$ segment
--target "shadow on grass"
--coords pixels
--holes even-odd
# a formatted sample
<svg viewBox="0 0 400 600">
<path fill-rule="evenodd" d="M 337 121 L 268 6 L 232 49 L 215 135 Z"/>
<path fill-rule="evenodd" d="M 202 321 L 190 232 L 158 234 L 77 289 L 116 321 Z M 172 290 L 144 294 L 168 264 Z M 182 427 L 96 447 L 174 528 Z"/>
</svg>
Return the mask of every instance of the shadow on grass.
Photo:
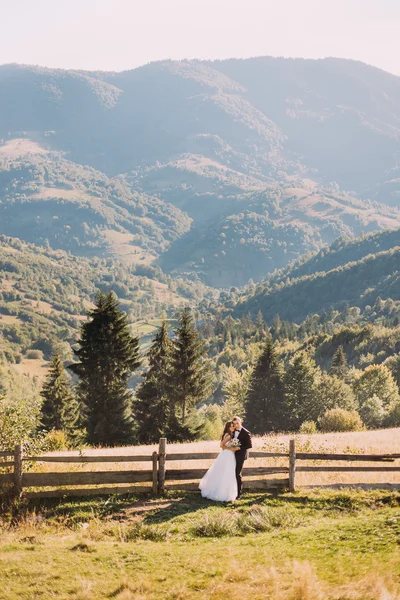
<svg viewBox="0 0 400 600">
<path fill-rule="evenodd" d="M 174 519 L 212 507 L 245 512 L 256 506 L 287 507 L 314 512 L 325 511 L 355 511 L 364 507 L 375 508 L 385 506 L 400 506 L 400 491 L 371 490 L 357 489 L 354 484 L 346 489 L 344 485 L 337 489 L 332 489 L 332 486 L 318 486 L 314 489 L 302 490 L 294 493 L 280 492 L 245 493 L 240 501 L 229 503 L 217 503 L 204 498 L 197 492 L 168 492 L 162 496 L 155 496 L 148 494 L 81 497 L 21 501 L 10 512 L 8 518 L 4 516 L 11 526 L 32 515 L 40 516 L 49 522 L 60 523 L 67 527 L 96 518 L 102 520 L 128 522 L 136 519 L 140 515 L 147 524 L 159 524 L 166 523 Z"/>
</svg>

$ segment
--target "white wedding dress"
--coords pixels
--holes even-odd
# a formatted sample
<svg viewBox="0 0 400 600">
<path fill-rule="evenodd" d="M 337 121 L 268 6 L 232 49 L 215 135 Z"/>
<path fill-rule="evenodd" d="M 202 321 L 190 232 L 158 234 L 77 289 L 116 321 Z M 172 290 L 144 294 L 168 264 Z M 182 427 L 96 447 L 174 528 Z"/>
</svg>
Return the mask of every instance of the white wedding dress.
<svg viewBox="0 0 400 600">
<path fill-rule="evenodd" d="M 229 450 L 224 449 L 217 458 L 200 482 L 199 487 L 202 496 L 211 500 L 223 502 L 229 502 L 235 500 L 237 496 L 237 483 L 235 474 L 236 464 L 235 453 Z"/>
</svg>

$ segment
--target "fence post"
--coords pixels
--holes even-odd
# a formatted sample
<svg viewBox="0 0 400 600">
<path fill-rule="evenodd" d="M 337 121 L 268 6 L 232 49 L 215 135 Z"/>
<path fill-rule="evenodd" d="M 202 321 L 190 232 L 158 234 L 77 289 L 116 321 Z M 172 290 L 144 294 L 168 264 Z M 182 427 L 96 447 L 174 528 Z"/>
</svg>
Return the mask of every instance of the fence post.
<svg viewBox="0 0 400 600">
<path fill-rule="evenodd" d="M 295 487 L 296 465 L 296 452 L 295 439 L 290 439 L 289 456 L 289 489 L 291 492 L 295 492 Z"/>
<path fill-rule="evenodd" d="M 15 494 L 19 497 L 22 493 L 23 486 L 22 481 L 22 476 L 23 454 L 22 445 L 15 445 L 14 452 L 14 488 Z"/>
<path fill-rule="evenodd" d="M 160 438 L 159 443 L 158 462 L 159 460 L 158 481 L 158 493 L 161 494 L 164 492 L 165 484 L 166 460 L 166 452 L 167 438 Z"/>
<path fill-rule="evenodd" d="M 157 451 L 154 451 L 152 455 L 152 490 L 153 494 L 157 494 L 158 490 L 158 455 Z"/>
</svg>

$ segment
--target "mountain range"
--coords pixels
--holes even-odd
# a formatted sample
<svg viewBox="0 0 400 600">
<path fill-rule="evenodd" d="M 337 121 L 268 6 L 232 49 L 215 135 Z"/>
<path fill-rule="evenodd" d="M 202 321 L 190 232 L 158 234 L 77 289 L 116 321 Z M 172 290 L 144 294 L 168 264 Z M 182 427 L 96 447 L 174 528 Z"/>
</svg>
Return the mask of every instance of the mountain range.
<svg viewBox="0 0 400 600">
<path fill-rule="evenodd" d="M 63 250 L 82 257 L 117 258 L 130 265 L 160 266 L 164 272 L 219 288 L 241 286 L 251 279 L 258 282 L 276 269 L 284 269 L 307 253 L 317 252 L 341 236 L 348 238 L 375 230 L 400 228 L 400 78 L 358 62 L 340 59 L 311 60 L 262 57 L 243 60 L 205 61 L 163 61 L 120 73 L 68 71 L 19 65 L 0 66 L 0 233 L 55 250 Z"/>
</svg>

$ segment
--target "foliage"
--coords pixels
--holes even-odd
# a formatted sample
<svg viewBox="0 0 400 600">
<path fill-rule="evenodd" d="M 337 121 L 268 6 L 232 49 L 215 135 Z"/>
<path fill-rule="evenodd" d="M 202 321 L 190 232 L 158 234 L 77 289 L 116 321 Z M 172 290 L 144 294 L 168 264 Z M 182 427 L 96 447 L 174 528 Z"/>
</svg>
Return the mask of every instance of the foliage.
<svg viewBox="0 0 400 600">
<path fill-rule="evenodd" d="M 304 421 L 301 425 L 299 429 L 299 433 L 302 434 L 311 435 L 317 433 L 317 426 L 315 421 Z"/>
<path fill-rule="evenodd" d="M 6 449 L 11 449 L 16 444 L 27 443 L 31 442 L 34 437 L 40 421 L 40 410 L 42 402 L 36 383 L 29 379 L 16 373 L 10 368 L 0 365 L 0 434 L 1 446 Z"/>
<path fill-rule="evenodd" d="M 283 427 L 285 415 L 283 379 L 283 373 L 282 366 L 279 361 L 276 349 L 273 344 L 272 340 L 268 339 L 265 344 L 261 355 L 255 367 L 251 377 L 249 388 L 245 403 L 246 422 L 250 428 L 256 433 L 263 433 L 273 430 L 277 430 Z"/>
<path fill-rule="evenodd" d="M 345 378 L 347 371 L 347 362 L 345 354 L 341 345 L 337 349 L 333 357 L 330 369 L 330 374 L 335 375 L 341 379 Z"/>
<path fill-rule="evenodd" d="M 377 396 L 382 402 L 383 407 L 387 408 L 400 401 L 398 386 L 389 369 L 384 365 L 370 365 L 365 370 L 360 377 L 354 384 L 354 389 L 360 408 L 364 405 L 367 400 L 373 396 Z"/>
<path fill-rule="evenodd" d="M 224 394 L 224 403 L 222 409 L 222 418 L 224 422 L 228 421 L 234 414 L 243 418 L 245 411 L 245 402 L 249 389 L 253 370 L 251 367 L 247 367 L 239 372 L 235 367 L 231 366 L 222 365 L 223 369 L 221 368 L 223 379 L 223 385 L 222 390 Z"/>
<path fill-rule="evenodd" d="M 96 308 L 89 312 L 89 320 L 82 325 L 80 347 L 73 353 L 80 360 L 69 367 L 79 378 L 78 391 L 80 400 L 84 406 L 84 421 L 87 431 L 87 441 L 92 444 L 110 445 L 125 444 L 131 442 L 133 438 L 131 408 L 132 396 L 127 387 L 129 376 L 140 366 L 139 349 L 139 339 L 131 336 L 126 315 L 120 311 L 117 300 L 112 293 L 105 295 L 101 292 L 96 299 Z"/>
<path fill-rule="evenodd" d="M 355 411 L 349 411 L 339 408 L 329 410 L 318 419 L 318 428 L 323 432 L 359 431 L 363 429 L 363 423 L 359 414 Z"/>
<path fill-rule="evenodd" d="M 180 315 L 179 325 L 175 332 L 174 345 L 172 353 L 170 380 L 170 392 L 175 406 L 179 407 L 181 424 L 185 424 L 187 413 L 195 404 L 206 399 L 210 393 L 213 380 L 211 368 L 205 357 L 205 348 L 193 321 L 193 317 L 189 308 L 184 308 Z"/>
<path fill-rule="evenodd" d="M 347 384 L 335 375 L 329 375 L 326 373 L 322 373 L 320 377 L 317 385 L 315 402 L 318 407 L 319 412 L 317 418 L 328 409 L 335 408 L 342 408 L 348 410 L 355 410 L 358 406 L 351 386 Z"/>
<path fill-rule="evenodd" d="M 69 382 L 66 377 L 63 364 L 60 355 L 56 353 L 51 362 L 49 372 L 41 391 L 43 399 L 41 410 L 41 423 L 46 431 L 57 430 L 65 432 L 70 439 L 73 439 L 78 426 L 79 414 L 79 405 L 71 389 Z"/>
<path fill-rule="evenodd" d="M 303 421 L 316 420 L 321 412 L 318 403 L 317 382 L 316 378 L 317 374 L 314 360 L 305 352 L 301 352 L 294 356 L 285 373 L 283 378 L 285 399 L 286 425 L 286 429 L 298 429 L 301 425 Z"/>
<path fill-rule="evenodd" d="M 166 437 L 171 441 L 186 440 L 192 437 L 193 433 L 178 420 L 177 407 L 173 400 L 171 392 L 172 362 L 173 342 L 169 339 L 167 323 L 164 319 L 148 352 L 149 367 L 136 393 L 133 409 L 136 430 L 135 437 L 139 443 L 156 443 L 160 437 Z"/>
</svg>

